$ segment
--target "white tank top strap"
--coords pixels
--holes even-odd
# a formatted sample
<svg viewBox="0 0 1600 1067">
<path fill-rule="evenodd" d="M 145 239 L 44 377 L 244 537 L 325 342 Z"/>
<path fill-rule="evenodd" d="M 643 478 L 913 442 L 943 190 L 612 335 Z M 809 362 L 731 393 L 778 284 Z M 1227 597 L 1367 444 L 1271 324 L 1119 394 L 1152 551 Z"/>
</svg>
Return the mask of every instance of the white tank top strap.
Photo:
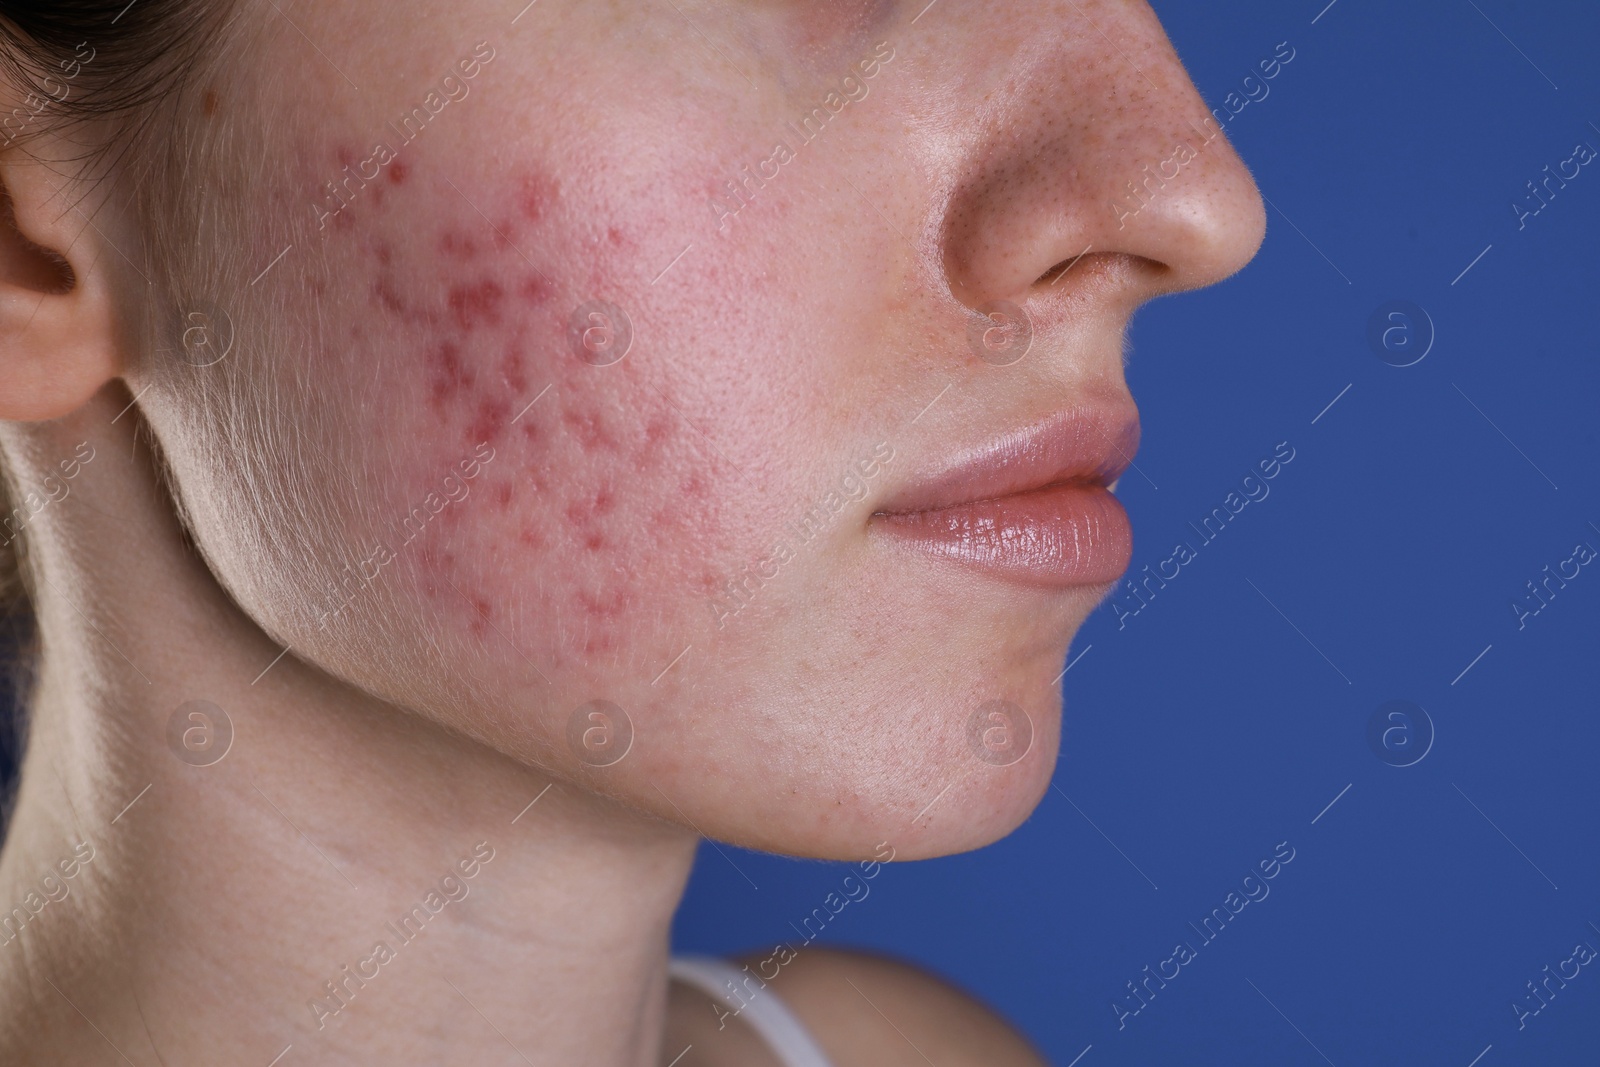
<svg viewBox="0 0 1600 1067">
<path fill-rule="evenodd" d="M 831 1063 L 806 1028 L 775 992 L 760 985 L 751 986 L 752 974 L 722 959 L 708 956 L 689 955 L 672 957 L 668 966 L 671 977 L 684 981 L 723 1003 L 762 1038 L 786 1067 L 832 1067 Z"/>
</svg>

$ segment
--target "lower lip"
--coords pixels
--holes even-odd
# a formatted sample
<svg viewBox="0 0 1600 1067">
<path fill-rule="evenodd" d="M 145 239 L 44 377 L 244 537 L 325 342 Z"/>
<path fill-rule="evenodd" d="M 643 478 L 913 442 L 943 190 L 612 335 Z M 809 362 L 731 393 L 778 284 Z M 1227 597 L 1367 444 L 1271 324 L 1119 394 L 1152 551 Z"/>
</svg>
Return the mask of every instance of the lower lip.
<svg viewBox="0 0 1600 1067">
<path fill-rule="evenodd" d="M 927 552 L 1000 577 L 1037 585 L 1064 588 L 1114 582 L 1124 573 L 1131 559 L 1132 533 L 1125 509 L 1110 491 L 1099 485 L 1069 484 L 931 511 L 877 515 L 876 520 L 897 538 Z"/>
</svg>

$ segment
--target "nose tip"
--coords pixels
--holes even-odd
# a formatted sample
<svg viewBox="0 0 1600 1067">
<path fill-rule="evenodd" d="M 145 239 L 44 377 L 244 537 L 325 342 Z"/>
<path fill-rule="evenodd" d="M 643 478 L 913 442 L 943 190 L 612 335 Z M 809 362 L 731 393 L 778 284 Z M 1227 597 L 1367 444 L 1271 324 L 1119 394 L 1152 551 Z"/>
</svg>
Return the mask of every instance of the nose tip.
<svg viewBox="0 0 1600 1067">
<path fill-rule="evenodd" d="M 1172 132 L 1166 154 L 1140 162 L 1134 176 L 1109 191 L 1105 217 L 1098 228 L 1108 250 L 1138 256 L 1162 267 L 1159 289 L 1167 292 L 1211 285 L 1235 273 L 1253 258 L 1264 237 L 1266 224 L 1265 205 L 1250 173 L 1207 112 L 1207 125 L 1196 121 Z"/>
<path fill-rule="evenodd" d="M 1019 300 L 1059 279 L 1067 265 L 1086 255 L 1123 257 L 1139 268 L 1115 272 L 1127 282 L 1118 291 L 1134 303 L 1165 293 L 1210 285 L 1238 271 L 1253 257 L 1265 233 L 1265 208 L 1254 181 L 1193 86 L 1152 13 L 1143 4 L 1090 4 L 1090 12 L 1075 3 L 1037 27 L 1025 76 L 1013 80 L 1007 99 L 984 113 L 987 128 L 974 137 L 970 167 L 950 203 L 945 226 L 945 265 L 953 294 L 969 306 L 1000 299 Z"/>
</svg>

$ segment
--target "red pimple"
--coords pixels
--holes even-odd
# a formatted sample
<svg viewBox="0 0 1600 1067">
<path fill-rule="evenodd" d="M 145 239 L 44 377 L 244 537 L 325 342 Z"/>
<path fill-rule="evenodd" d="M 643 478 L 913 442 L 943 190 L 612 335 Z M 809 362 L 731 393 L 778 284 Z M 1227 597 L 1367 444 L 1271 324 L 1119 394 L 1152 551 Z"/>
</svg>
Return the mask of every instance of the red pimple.
<svg viewBox="0 0 1600 1067">
<path fill-rule="evenodd" d="M 467 438 L 469 445 L 496 441 L 502 432 L 509 414 L 509 404 L 505 399 L 497 397 L 480 401 L 475 419 L 468 429 Z"/>
<path fill-rule="evenodd" d="M 554 182 L 545 175 L 534 173 L 523 177 L 517 198 L 517 205 L 524 217 L 532 222 L 538 222 L 544 215 L 557 194 L 557 188 Z"/>
<path fill-rule="evenodd" d="M 498 508 L 503 509 L 507 508 L 512 500 L 513 492 L 513 486 L 509 483 L 501 483 L 495 487 L 494 496 L 494 501 Z"/>
<path fill-rule="evenodd" d="M 527 382 L 523 367 L 523 359 L 520 350 L 514 346 L 504 352 L 500 365 L 500 378 L 510 392 L 520 395 L 527 390 Z"/>
<path fill-rule="evenodd" d="M 475 256 L 478 250 L 476 244 L 470 237 L 457 232 L 447 231 L 440 236 L 439 243 L 440 250 L 446 255 L 459 260 L 468 260 Z"/>
<path fill-rule="evenodd" d="M 396 289 L 391 279 L 381 277 L 373 284 L 374 299 L 386 310 L 396 315 L 403 316 L 407 310 L 407 304 Z"/>
<path fill-rule="evenodd" d="M 399 161 L 395 161 L 390 164 L 387 171 L 389 181 L 395 185 L 400 185 L 404 184 L 409 174 L 409 169 L 405 163 Z"/>
<path fill-rule="evenodd" d="M 470 602 L 474 617 L 470 625 L 470 629 L 474 636 L 481 637 L 486 634 L 492 617 L 492 611 L 490 603 L 482 597 L 470 597 Z"/>
<path fill-rule="evenodd" d="M 616 639 L 608 633 L 598 633 L 589 635 L 585 642 L 583 652 L 586 657 L 593 657 L 605 654 L 614 650 L 616 646 Z"/>
<path fill-rule="evenodd" d="M 592 521 L 593 515 L 588 505 L 580 501 L 574 501 L 566 506 L 564 513 L 568 521 L 575 526 L 586 526 Z"/>
<path fill-rule="evenodd" d="M 462 359 L 459 348 L 452 342 L 441 342 L 430 351 L 429 356 L 432 365 L 431 382 L 434 401 L 440 401 L 452 397 L 462 389 L 471 385 L 474 381 L 471 372 Z"/>
<path fill-rule="evenodd" d="M 458 326 L 464 329 L 470 329 L 480 321 L 485 321 L 492 325 L 500 321 L 499 309 L 505 293 L 500 285 L 492 280 L 485 280 L 471 285 L 455 285 L 450 288 L 447 299 L 448 306 Z"/>
<path fill-rule="evenodd" d="M 616 619 L 624 617 L 630 606 L 630 598 L 625 589 L 617 588 L 607 593 L 593 593 L 580 590 L 575 595 L 575 599 L 581 610 L 593 618 L 604 619 Z"/>
<path fill-rule="evenodd" d="M 576 437 L 585 449 L 591 451 L 602 449 L 614 450 L 617 444 L 603 426 L 600 414 L 594 411 L 574 411 L 570 409 L 563 411 L 562 421 Z"/>
<path fill-rule="evenodd" d="M 544 303 L 549 299 L 552 293 L 552 286 L 542 276 L 534 275 L 525 278 L 518 287 L 518 293 L 531 303 Z"/>
</svg>

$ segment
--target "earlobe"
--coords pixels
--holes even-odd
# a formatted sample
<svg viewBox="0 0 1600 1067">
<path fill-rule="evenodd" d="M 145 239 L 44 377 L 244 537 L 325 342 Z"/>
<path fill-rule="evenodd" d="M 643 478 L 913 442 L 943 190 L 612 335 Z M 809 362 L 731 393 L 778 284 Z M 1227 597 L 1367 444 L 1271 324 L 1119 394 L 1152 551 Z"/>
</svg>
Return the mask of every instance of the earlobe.
<svg viewBox="0 0 1600 1067">
<path fill-rule="evenodd" d="M 123 361 L 115 323 L 112 276 L 102 263 L 105 240 L 92 224 L 67 168 L 42 160 L 36 153 L 48 135 L 0 150 L 0 420 L 44 421 L 72 413 L 122 371 Z"/>
</svg>

